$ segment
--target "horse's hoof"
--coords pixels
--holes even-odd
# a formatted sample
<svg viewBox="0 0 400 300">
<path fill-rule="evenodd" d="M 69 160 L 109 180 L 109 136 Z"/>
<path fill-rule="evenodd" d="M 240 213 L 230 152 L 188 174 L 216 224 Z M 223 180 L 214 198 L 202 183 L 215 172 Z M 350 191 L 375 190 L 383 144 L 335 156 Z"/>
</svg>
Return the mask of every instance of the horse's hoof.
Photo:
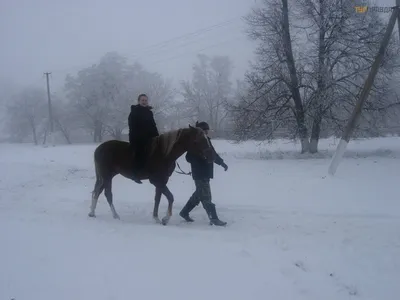
<svg viewBox="0 0 400 300">
<path fill-rule="evenodd" d="M 95 218 L 96 217 L 94 213 L 91 212 L 87 215 L 90 217 Z"/>
<path fill-rule="evenodd" d="M 157 217 L 153 217 L 154 221 L 159 224 L 161 224 L 161 220 Z"/>
<path fill-rule="evenodd" d="M 117 214 L 113 216 L 115 218 L 113 219 L 117 219 L 120 220 L 120 216 Z"/>
<path fill-rule="evenodd" d="M 162 220 L 161 224 L 165 226 L 166 225 L 167 225 L 169 221 L 169 217 L 164 217 Z"/>
</svg>

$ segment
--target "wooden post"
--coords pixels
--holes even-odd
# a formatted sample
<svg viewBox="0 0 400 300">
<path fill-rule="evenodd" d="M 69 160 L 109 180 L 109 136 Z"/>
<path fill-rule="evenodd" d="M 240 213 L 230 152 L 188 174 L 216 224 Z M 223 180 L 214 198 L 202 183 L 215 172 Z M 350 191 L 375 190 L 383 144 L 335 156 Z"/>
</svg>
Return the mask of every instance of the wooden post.
<svg viewBox="0 0 400 300">
<path fill-rule="evenodd" d="M 355 107 L 344 131 L 341 139 L 339 143 L 328 170 L 329 175 L 334 175 L 346 149 L 347 145 L 354 130 L 356 124 L 360 116 L 362 109 L 363 104 L 368 97 L 370 90 L 374 82 L 375 77 L 378 71 L 383 58 L 392 33 L 397 19 L 399 18 L 399 12 L 400 8 L 397 6 L 392 12 L 392 13 L 378 52 L 372 65 L 371 70 L 366 80 L 359 98 L 356 103 Z M 398 2 L 400 1 L 396 0 Z"/>
</svg>

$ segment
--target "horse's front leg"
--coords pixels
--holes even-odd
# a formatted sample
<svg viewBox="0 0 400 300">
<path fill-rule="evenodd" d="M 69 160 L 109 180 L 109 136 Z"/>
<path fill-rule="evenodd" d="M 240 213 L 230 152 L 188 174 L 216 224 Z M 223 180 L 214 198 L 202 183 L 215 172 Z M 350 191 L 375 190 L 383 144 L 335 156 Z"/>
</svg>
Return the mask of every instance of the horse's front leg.
<svg viewBox="0 0 400 300">
<path fill-rule="evenodd" d="M 161 222 L 158 216 L 159 205 L 160 203 L 162 192 L 162 188 L 161 188 L 158 186 L 156 186 L 155 197 L 154 201 L 153 218 L 157 223 L 161 223 Z"/>
<path fill-rule="evenodd" d="M 168 207 L 166 216 L 162 219 L 162 223 L 163 225 L 167 225 L 172 215 L 172 210 L 173 206 L 174 198 L 173 194 L 172 194 L 166 185 L 165 185 L 162 190 L 162 192 L 166 197 L 168 201 Z"/>
</svg>

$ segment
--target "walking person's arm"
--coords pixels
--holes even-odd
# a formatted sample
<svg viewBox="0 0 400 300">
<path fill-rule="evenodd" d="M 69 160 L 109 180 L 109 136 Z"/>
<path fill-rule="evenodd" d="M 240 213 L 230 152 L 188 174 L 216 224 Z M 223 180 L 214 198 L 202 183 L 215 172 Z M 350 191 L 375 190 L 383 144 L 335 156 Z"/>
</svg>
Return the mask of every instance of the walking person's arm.
<svg viewBox="0 0 400 300">
<path fill-rule="evenodd" d="M 228 168 L 228 166 L 227 165 L 221 157 L 220 157 L 211 143 L 211 140 L 210 142 L 211 146 L 214 153 L 214 163 L 216 163 L 218 165 L 223 167 L 226 172 Z"/>
</svg>

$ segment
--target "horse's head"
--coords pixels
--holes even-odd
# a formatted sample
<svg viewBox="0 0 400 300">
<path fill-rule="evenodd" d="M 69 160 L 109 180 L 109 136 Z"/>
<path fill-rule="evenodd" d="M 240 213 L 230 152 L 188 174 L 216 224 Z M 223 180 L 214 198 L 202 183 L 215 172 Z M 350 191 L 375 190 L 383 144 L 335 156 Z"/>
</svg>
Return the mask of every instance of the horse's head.
<svg viewBox="0 0 400 300">
<path fill-rule="evenodd" d="M 188 152 L 194 153 L 205 158 L 208 162 L 213 162 L 214 158 L 213 151 L 210 143 L 204 131 L 200 128 L 189 125 L 190 139 L 188 146 Z"/>
</svg>

